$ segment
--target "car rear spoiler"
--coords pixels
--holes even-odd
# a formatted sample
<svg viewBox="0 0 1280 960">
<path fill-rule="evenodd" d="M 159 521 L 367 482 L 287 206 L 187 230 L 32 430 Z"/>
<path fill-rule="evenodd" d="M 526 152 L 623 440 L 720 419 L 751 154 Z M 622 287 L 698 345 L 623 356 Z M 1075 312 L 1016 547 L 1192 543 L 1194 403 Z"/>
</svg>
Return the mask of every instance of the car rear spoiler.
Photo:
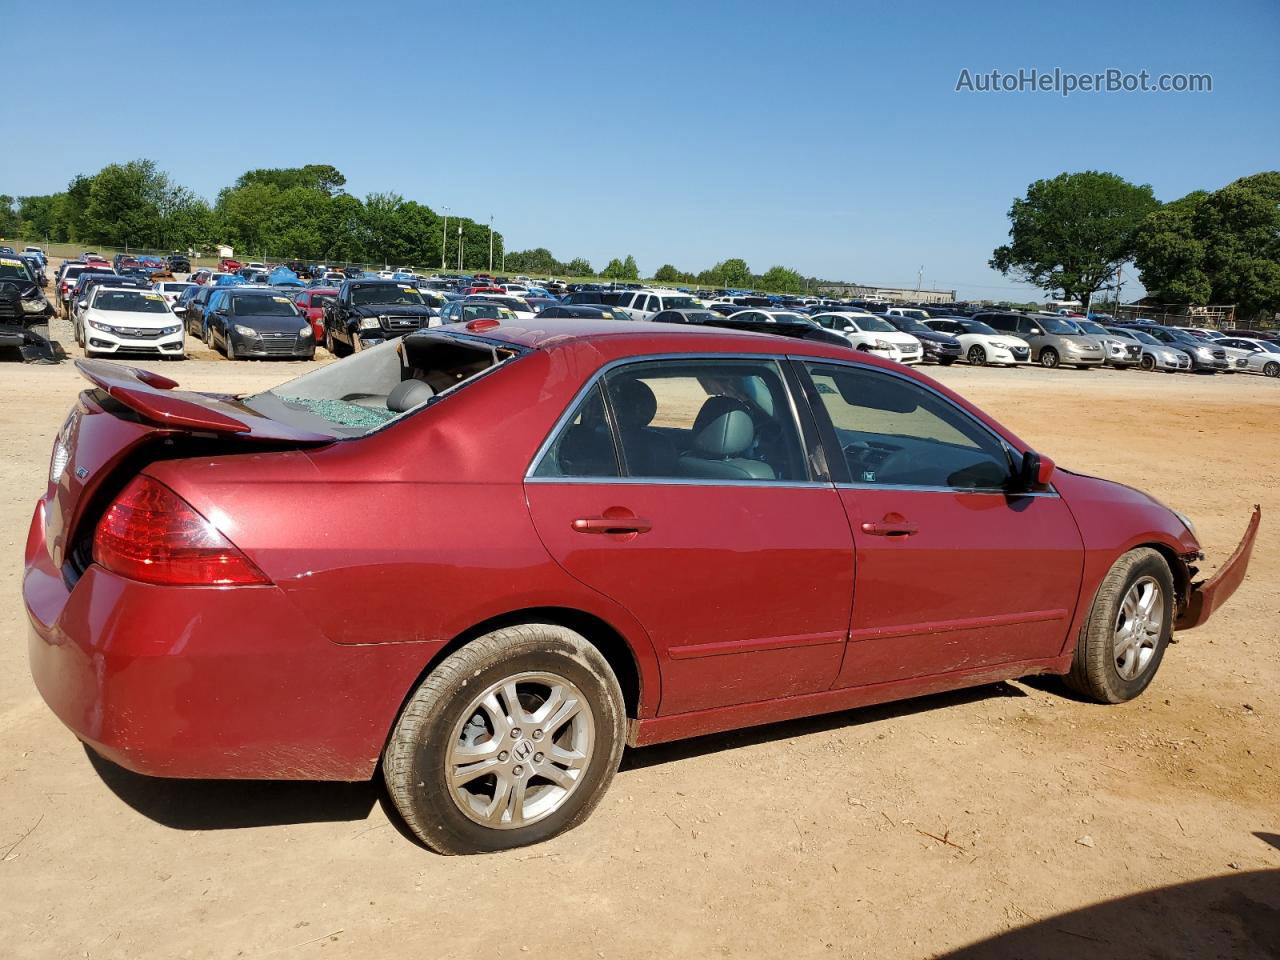
<svg viewBox="0 0 1280 960">
<path fill-rule="evenodd" d="M 1191 584 L 1184 609 L 1175 622 L 1175 630 L 1182 631 L 1192 629 L 1205 623 L 1216 609 L 1223 605 L 1233 594 L 1245 578 L 1261 519 L 1261 506 L 1256 504 L 1251 519 L 1243 537 L 1233 553 L 1211 578 Z"/>
<path fill-rule="evenodd" d="M 243 439 L 300 443 L 328 443 L 334 440 L 332 436 L 299 429 L 256 413 L 231 397 L 176 390 L 177 382 L 165 376 L 139 368 L 103 360 L 81 359 L 74 362 L 83 376 L 143 419 L 159 426 L 184 431 L 234 435 Z"/>
</svg>

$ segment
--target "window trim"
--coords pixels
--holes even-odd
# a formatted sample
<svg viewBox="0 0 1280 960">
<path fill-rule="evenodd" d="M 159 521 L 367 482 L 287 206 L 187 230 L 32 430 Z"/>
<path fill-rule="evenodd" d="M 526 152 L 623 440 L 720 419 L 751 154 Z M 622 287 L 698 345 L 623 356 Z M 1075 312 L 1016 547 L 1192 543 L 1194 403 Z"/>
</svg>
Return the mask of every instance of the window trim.
<svg viewBox="0 0 1280 960">
<path fill-rule="evenodd" d="M 1017 491 L 1006 488 L 983 488 L 942 485 L 881 484 L 857 481 L 853 479 L 830 417 L 822 403 L 806 365 L 811 363 L 834 365 L 899 379 L 925 391 L 967 419 L 997 441 L 1008 455 L 1024 456 L 1026 451 L 1020 451 L 997 431 L 933 387 L 905 374 L 868 365 L 844 360 L 793 355 L 789 358 L 796 367 L 796 375 L 803 388 L 804 398 L 816 423 L 821 441 L 826 448 L 825 459 L 837 489 L 912 492 L 977 494 L 1024 497 L 1059 497 L 1052 483 L 1047 491 Z"/>
<path fill-rule="evenodd" d="M 827 479 L 813 479 L 817 472 L 811 451 L 812 444 L 822 445 L 820 428 L 815 422 L 809 432 L 804 427 L 805 420 L 795 394 L 795 384 L 788 375 L 790 355 L 769 353 L 678 353 L 674 354 L 649 354 L 620 358 L 600 367 L 575 394 L 555 422 L 527 465 L 523 479 L 525 483 L 614 484 L 638 484 L 686 486 L 797 488 L 832 487 L 829 469 Z M 536 476 L 535 472 L 592 388 L 600 384 L 606 406 L 606 417 L 609 423 L 621 469 L 626 467 L 609 392 L 603 388 L 603 380 L 612 371 L 620 367 L 651 362 L 700 360 L 733 360 L 770 361 L 776 364 L 799 440 L 804 469 L 811 477 L 807 480 L 730 480 L 705 478 L 617 477 L 576 477 Z"/>
</svg>

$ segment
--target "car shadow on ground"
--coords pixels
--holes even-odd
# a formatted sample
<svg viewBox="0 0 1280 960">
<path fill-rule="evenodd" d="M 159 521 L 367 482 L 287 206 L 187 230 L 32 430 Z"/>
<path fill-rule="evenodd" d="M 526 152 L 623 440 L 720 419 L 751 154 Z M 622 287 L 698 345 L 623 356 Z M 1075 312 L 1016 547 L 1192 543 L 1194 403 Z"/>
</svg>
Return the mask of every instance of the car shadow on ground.
<svg viewBox="0 0 1280 960">
<path fill-rule="evenodd" d="M 867 724 L 994 698 L 1025 697 L 1026 693 L 1011 683 L 1001 682 L 995 684 L 973 687 L 878 705 L 857 708 L 710 735 L 625 751 L 620 768 L 622 773 L 660 764 L 781 740 L 844 728 L 853 728 Z"/>
<path fill-rule="evenodd" d="M 939 956 L 939 960 L 1063 960 L 1087 957 L 1091 960 L 1140 960 L 1144 958 L 1227 958 L 1249 960 L 1280 957 L 1280 869 L 1236 872 L 1123 897 L 1053 916 Z M 1256 837 L 1274 845 L 1280 841 L 1275 835 L 1257 833 Z"/>
<path fill-rule="evenodd" d="M 377 802 L 382 779 L 357 782 L 219 780 L 186 780 L 158 778 L 133 773 L 102 757 L 86 745 L 85 752 L 101 780 L 124 803 L 151 820 L 174 829 L 203 831 L 317 822 L 359 821 L 366 819 Z"/>
<path fill-rule="evenodd" d="M 128 770 L 104 758 L 85 745 L 85 752 L 96 773 L 117 798 L 150 820 L 173 829 L 202 831 L 319 822 L 357 821 L 366 819 L 377 803 L 392 823 L 405 838 L 418 842 L 405 827 L 386 794 L 381 775 L 364 782 L 220 780 L 186 780 L 149 777 Z M 1027 696 L 1016 686 L 1004 682 L 901 701 L 783 722 L 626 751 L 620 768 L 623 773 L 656 765 L 846 727 L 850 727 L 993 698 Z"/>
</svg>

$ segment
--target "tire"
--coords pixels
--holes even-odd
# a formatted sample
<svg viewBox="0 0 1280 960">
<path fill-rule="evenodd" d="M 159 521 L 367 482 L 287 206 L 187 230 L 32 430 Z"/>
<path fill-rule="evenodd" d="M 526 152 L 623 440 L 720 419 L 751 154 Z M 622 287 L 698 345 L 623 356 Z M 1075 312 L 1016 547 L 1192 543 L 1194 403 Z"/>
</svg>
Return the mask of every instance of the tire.
<svg viewBox="0 0 1280 960">
<path fill-rule="evenodd" d="M 1280 363 L 1274 362 L 1269 362 L 1264 366 L 1263 371 L 1264 375 L 1271 378 L 1280 377 Z"/>
<path fill-rule="evenodd" d="M 1057 351 L 1050 347 L 1046 347 L 1040 352 L 1039 361 L 1041 366 L 1049 369 L 1053 369 L 1058 367 L 1060 363 L 1060 359 Z"/>
<path fill-rule="evenodd" d="M 1144 353 L 1141 358 L 1140 363 L 1141 369 L 1148 372 L 1154 371 L 1156 366 L 1154 357 Z"/>
<path fill-rule="evenodd" d="M 970 365 L 979 366 L 985 366 L 987 363 L 987 356 L 983 347 L 976 345 L 971 346 L 968 352 L 967 359 Z"/>
<path fill-rule="evenodd" d="M 224 330 L 223 341 L 224 353 L 227 361 L 235 361 L 239 359 L 235 351 L 233 338 L 227 335 Z"/>
<path fill-rule="evenodd" d="M 1065 679 L 1068 686 L 1081 695 L 1099 703 L 1115 704 L 1132 700 L 1143 692 L 1155 676 L 1172 632 L 1174 588 L 1172 574 L 1165 559 L 1154 549 L 1138 548 L 1123 555 L 1113 566 L 1101 583 L 1079 637 L 1071 669 Z M 1125 626 L 1131 623 L 1138 625 L 1121 635 Z"/>
<path fill-rule="evenodd" d="M 410 830 L 431 849 L 447 855 L 491 852 L 545 841 L 583 822 L 601 799 L 617 770 L 625 739 L 624 701 L 618 681 L 600 652 L 574 631 L 552 624 L 529 624 L 500 629 L 468 643 L 441 662 L 411 695 L 393 729 L 383 757 L 383 774 L 392 800 Z M 479 775 L 457 788 L 449 783 L 455 748 L 482 737 L 481 745 L 494 744 L 492 751 L 476 750 L 476 756 L 488 755 L 505 776 Z M 546 703 L 553 680 L 563 687 L 562 705 L 580 699 L 581 708 L 554 729 L 537 727 L 536 712 Z M 562 767 L 540 759 L 554 736 L 557 750 L 579 754 L 580 762 Z M 519 785 L 528 823 L 512 825 L 509 803 L 514 795 L 502 783 Z M 523 715 L 513 717 L 503 688 L 513 679 L 517 680 L 517 698 Z M 568 787 L 536 774 L 538 769 L 555 771 Z M 511 750 L 497 750 L 507 741 Z M 495 817 L 483 823 L 489 810 Z"/>
<path fill-rule="evenodd" d="M 332 355 L 337 357 L 335 342 L 330 328 L 326 326 L 324 336 L 324 348 Z"/>
</svg>

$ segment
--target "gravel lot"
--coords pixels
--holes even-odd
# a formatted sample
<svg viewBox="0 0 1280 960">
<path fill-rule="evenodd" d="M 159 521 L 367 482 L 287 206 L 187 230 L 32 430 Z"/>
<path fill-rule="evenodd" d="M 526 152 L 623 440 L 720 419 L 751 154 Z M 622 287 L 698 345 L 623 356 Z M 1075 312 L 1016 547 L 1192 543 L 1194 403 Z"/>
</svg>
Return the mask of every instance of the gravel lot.
<svg viewBox="0 0 1280 960">
<path fill-rule="evenodd" d="M 42 704 L 26 671 L 26 621 L 19 596 L 23 543 L 34 501 L 44 486 L 52 437 L 84 381 L 68 364 L 0 367 L 0 687 L 0 955 L 16 958 L 111 957 L 509 957 L 932 957 L 972 945 L 964 956 L 1273 957 L 1280 955 L 1280 703 L 1280 629 L 1280 384 L 1260 377 L 954 368 L 934 372 L 1065 466 L 1139 486 L 1195 518 L 1212 569 L 1233 548 L 1256 501 L 1266 513 L 1248 581 L 1216 619 L 1172 648 L 1152 689 L 1132 705 L 1105 707 L 1076 702 L 1050 680 L 1005 684 L 627 753 L 610 794 L 586 825 L 544 846 L 479 858 L 438 858 L 407 840 L 390 817 L 379 785 L 160 781 L 139 777 L 91 758 Z M 301 372 L 305 364 L 224 361 L 193 342 L 191 361 L 150 365 L 193 389 L 259 389 Z"/>
</svg>

